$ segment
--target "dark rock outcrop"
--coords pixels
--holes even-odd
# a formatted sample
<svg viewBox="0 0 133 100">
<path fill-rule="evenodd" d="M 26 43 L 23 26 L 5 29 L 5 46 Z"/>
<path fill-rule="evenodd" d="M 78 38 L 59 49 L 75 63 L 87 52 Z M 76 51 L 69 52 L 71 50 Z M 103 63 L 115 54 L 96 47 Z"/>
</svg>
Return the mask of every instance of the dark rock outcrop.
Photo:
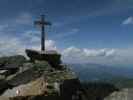
<svg viewBox="0 0 133 100">
<path fill-rule="evenodd" d="M 51 67 L 47 62 L 43 61 L 38 62 L 40 61 L 34 63 L 30 63 L 32 64 L 27 63 L 29 66 L 29 68 L 25 70 L 25 68 L 26 66 L 27 68 L 26 63 L 23 65 L 21 70 L 23 71 L 19 73 L 15 76 L 9 80 L 8 81 L 9 84 L 13 86 L 18 86 L 24 84 L 26 84 L 34 80 L 35 80 L 40 77 L 46 72 L 48 73 L 49 72 L 53 69 Z M 24 68 L 24 72 L 23 70 Z"/>
<path fill-rule="evenodd" d="M 62 100 L 72 100 L 72 96 L 78 95 L 77 94 L 78 91 L 82 91 L 81 84 L 79 80 L 77 79 L 70 79 L 68 80 L 63 80 L 65 81 L 61 84 L 60 88 L 61 90 L 61 94 Z"/>
<path fill-rule="evenodd" d="M 27 62 L 25 57 L 20 55 L 15 55 L 17 56 L 2 57 L 0 59 L 0 75 L 2 75 L 6 77 L 10 75 L 15 74 L 23 64 L 23 63 Z"/>
<path fill-rule="evenodd" d="M 47 52 L 42 52 L 41 50 L 41 52 L 33 50 L 31 50 L 27 49 L 26 52 L 27 56 L 31 59 L 30 60 L 34 62 L 36 60 L 46 61 L 49 62 L 50 65 L 55 68 L 60 68 L 61 60 L 61 55 L 56 52 L 49 52 L 51 51 Z"/>
<path fill-rule="evenodd" d="M 6 91 L 7 89 L 12 88 L 12 86 L 8 84 L 9 83 L 5 80 L 0 80 L 0 95 Z"/>
<path fill-rule="evenodd" d="M 16 55 L 16 56 L 2 57 L 0 59 L 0 69 L 5 68 L 10 69 L 19 68 L 25 61 L 26 63 L 26 58 L 25 57 L 20 55 Z"/>
<path fill-rule="evenodd" d="M 84 90 L 84 94 L 86 95 L 89 100 L 104 100 L 104 98 L 108 96 L 115 91 L 119 91 L 119 89 L 112 84 L 108 83 L 100 82 L 89 82 L 91 83 L 87 82 L 89 83 L 83 83 L 82 85 Z"/>
</svg>

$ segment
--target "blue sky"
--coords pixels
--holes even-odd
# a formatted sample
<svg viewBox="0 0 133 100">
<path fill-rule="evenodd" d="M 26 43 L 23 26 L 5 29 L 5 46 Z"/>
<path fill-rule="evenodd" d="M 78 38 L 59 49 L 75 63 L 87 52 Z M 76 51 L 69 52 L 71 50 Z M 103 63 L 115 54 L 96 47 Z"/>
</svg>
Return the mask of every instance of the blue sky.
<svg viewBox="0 0 133 100">
<path fill-rule="evenodd" d="M 73 62 L 84 62 L 106 64 L 117 65 L 132 65 L 133 59 L 133 52 L 132 54 L 133 47 L 132 43 L 133 43 L 133 0 L 0 0 L 0 36 L 1 34 L 0 41 L 0 52 L 2 56 L 10 54 L 23 53 L 25 48 L 31 48 L 40 49 L 39 45 L 40 43 L 40 36 L 39 29 L 33 25 L 33 22 L 39 18 L 40 14 L 46 14 L 47 21 L 51 21 L 52 24 L 53 25 L 47 28 L 47 39 L 46 44 L 48 49 L 55 49 L 62 53 L 64 61 Z"/>
</svg>

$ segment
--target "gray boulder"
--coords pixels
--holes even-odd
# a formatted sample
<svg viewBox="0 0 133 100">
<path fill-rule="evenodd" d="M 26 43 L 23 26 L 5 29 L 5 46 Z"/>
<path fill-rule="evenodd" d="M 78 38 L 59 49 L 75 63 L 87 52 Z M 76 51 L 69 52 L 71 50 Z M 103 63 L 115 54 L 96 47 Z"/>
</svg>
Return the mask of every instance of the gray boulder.
<svg viewBox="0 0 133 100">
<path fill-rule="evenodd" d="M 0 68 L 4 67 L 7 68 L 15 68 L 21 66 L 25 61 L 26 63 L 26 58 L 24 56 L 20 55 L 14 55 L 16 56 L 2 57 L 0 59 Z"/>
</svg>

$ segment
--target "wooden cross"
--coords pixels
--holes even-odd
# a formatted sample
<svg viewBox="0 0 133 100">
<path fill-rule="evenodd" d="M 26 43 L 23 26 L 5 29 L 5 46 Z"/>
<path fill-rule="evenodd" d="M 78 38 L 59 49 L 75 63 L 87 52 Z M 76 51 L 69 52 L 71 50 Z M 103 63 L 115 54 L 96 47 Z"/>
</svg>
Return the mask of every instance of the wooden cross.
<svg viewBox="0 0 133 100">
<path fill-rule="evenodd" d="M 51 25 L 51 23 L 46 21 L 45 20 L 45 15 L 41 15 L 41 20 L 37 21 L 35 21 L 35 25 L 39 25 L 41 28 L 41 50 L 44 51 L 45 51 L 45 26 L 50 25 Z"/>
</svg>

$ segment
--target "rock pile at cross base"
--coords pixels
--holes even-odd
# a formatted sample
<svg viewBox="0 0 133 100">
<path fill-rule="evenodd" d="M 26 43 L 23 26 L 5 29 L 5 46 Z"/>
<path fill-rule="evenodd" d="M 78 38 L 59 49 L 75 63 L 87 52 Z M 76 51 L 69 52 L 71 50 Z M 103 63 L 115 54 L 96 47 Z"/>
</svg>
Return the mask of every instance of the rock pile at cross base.
<svg viewBox="0 0 133 100">
<path fill-rule="evenodd" d="M 2 57 L 0 61 L 0 85 L 0 94 L 1 92 L 0 100 L 42 100 L 46 98 L 48 98 L 46 100 L 55 100 L 56 100 L 57 97 L 57 100 L 67 100 L 71 98 L 72 94 L 76 94 L 77 91 L 80 91 L 80 82 L 73 72 L 72 72 L 64 66 L 62 64 L 62 68 L 58 69 L 49 65 L 48 62 L 44 61 L 39 61 L 31 62 L 27 60 L 22 56 L 12 56 L 10 57 Z"/>
</svg>

